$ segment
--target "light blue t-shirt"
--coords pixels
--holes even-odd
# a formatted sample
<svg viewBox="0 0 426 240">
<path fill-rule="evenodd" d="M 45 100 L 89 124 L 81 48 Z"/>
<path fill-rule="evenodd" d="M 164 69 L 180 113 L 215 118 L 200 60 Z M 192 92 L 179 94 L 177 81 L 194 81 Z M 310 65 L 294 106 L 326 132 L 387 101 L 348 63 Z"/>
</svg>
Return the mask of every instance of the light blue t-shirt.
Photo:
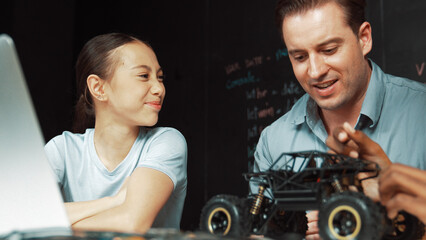
<svg viewBox="0 0 426 240">
<path fill-rule="evenodd" d="M 94 144 L 94 129 L 87 129 L 84 134 L 76 134 L 66 131 L 61 135 L 57 136 L 48 142 L 45 147 L 45 152 L 59 183 L 63 190 L 65 202 L 72 202 L 93 200 L 116 194 L 127 177 L 138 167 L 146 167 L 158 170 L 170 177 L 174 185 L 174 189 L 170 197 L 157 216 L 152 227 L 173 228 L 180 229 L 180 223 L 187 187 L 187 147 L 185 139 L 180 132 L 172 128 L 147 128 L 141 127 L 137 138 L 125 159 L 111 172 L 106 168 L 98 157 Z"/>
<path fill-rule="evenodd" d="M 370 61 L 372 68 L 372 74 L 358 121 L 355 128 L 361 130 L 373 140 L 380 145 L 392 162 L 400 163 L 426 170 L 426 85 L 418 82 L 386 74 L 374 63 Z M 315 150 L 326 152 L 328 148 L 325 143 L 328 135 L 318 112 L 318 105 L 306 94 L 298 100 L 290 111 L 263 130 L 256 149 L 255 155 L 254 172 L 266 171 L 284 152 L 293 152 Z M 299 169 L 301 162 L 295 164 L 295 169 Z"/>
</svg>

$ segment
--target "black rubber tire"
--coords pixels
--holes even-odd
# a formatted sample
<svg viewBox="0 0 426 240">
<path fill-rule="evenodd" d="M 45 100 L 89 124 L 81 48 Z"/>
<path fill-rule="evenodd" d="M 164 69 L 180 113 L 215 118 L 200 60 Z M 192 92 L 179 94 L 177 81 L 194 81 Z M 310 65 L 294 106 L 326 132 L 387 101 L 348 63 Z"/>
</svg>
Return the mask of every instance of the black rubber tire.
<svg viewBox="0 0 426 240">
<path fill-rule="evenodd" d="M 209 232 L 209 233 L 220 236 L 241 237 L 247 236 L 249 229 L 246 229 L 244 222 L 246 219 L 246 217 L 241 206 L 242 206 L 243 200 L 235 196 L 229 195 L 218 195 L 211 198 L 205 205 L 202 210 L 200 220 L 200 227 L 201 231 Z"/>
<path fill-rule="evenodd" d="M 406 212 L 401 211 L 395 219 L 389 221 L 391 226 L 390 231 L 385 233 L 382 239 L 385 240 L 405 240 L 422 239 L 425 233 L 425 225 L 416 217 Z"/>
<path fill-rule="evenodd" d="M 324 240 L 339 239 L 380 240 L 383 234 L 385 221 L 384 217 L 381 213 L 380 208 L 368 197 L 361 193 L 347 191 L 349 192 L 338 193 L 332 194 L 320 207 L 318 224 L 320 237 Z"/>
</svg>

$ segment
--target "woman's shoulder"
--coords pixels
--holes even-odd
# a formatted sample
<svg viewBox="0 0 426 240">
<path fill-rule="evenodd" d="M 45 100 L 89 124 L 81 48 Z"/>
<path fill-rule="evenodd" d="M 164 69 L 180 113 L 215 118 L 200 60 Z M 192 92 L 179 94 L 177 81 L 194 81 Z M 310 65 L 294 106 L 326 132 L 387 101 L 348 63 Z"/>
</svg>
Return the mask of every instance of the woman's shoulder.
<svg viewBox="0 0 426 240">
<path fill-rule="evenodd" d="M 178 130 L 174 128 L 170 127 L 158 127 L 154 128 L 146 128 L 145 130 L 146 134 L 144 134 L 144 138 L 146 138 L 152 140 L 160 140 L 174 142 L 172 143 L 180 142 L 184 143 L 186 146 L 186 142 L 185 138 L 182 133 Z"/>
<path fill-rule="evenodd" d="M 69 131 L 65 131 L 61 134 L 54 137 L 45 145 L 53 145 L 60 146 L 65 144 L 66 145 L 81 145 L 85 143 L 87 138 L 89 138 L 93 133 L 93 129 L 88 129 L 83 133 L 73 133 Z"/>
</svg>

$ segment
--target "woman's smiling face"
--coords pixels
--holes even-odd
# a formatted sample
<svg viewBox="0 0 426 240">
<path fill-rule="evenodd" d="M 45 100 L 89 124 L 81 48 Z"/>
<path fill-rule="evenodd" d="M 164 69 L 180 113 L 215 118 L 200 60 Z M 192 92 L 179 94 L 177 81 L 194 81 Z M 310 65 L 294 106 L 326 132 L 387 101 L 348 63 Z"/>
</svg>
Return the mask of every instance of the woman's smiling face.
<svg viewBox="0 0 426 240">
<path fill-rule="evenodd" d="M 125 124 L 137 126 L 152 126 L 156 124 L 158 120 L 158 114 L 161 109 L 165 94 L 165 88 L 163 82 L 164 77 L 163 72 L 152 49 L 142 42 L 135 41 L 117 48 L 113 54 L 113 58 L 115 69 L 113 73 L 112 78 L 105 83 L 104 90 L 107 97 L 107 106 L 110 113 L 111 111 L 111 117 L 117 121 Z"/>
</svg>

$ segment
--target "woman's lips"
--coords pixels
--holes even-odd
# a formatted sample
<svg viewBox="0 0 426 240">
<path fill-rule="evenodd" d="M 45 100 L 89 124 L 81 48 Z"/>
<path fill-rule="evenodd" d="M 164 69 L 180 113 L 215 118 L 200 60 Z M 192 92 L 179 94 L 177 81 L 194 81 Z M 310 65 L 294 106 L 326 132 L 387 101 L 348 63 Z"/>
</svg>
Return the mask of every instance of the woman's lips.
<svg viewBox="0 0 426 240">
<path fill-rule="evenodd" d="M 153 101 L 155 102 L 146 102 L 146 106 L 147 105 L 157 110 L 161 110 L 161 102 L 157 101 Z"/>
</svg>

